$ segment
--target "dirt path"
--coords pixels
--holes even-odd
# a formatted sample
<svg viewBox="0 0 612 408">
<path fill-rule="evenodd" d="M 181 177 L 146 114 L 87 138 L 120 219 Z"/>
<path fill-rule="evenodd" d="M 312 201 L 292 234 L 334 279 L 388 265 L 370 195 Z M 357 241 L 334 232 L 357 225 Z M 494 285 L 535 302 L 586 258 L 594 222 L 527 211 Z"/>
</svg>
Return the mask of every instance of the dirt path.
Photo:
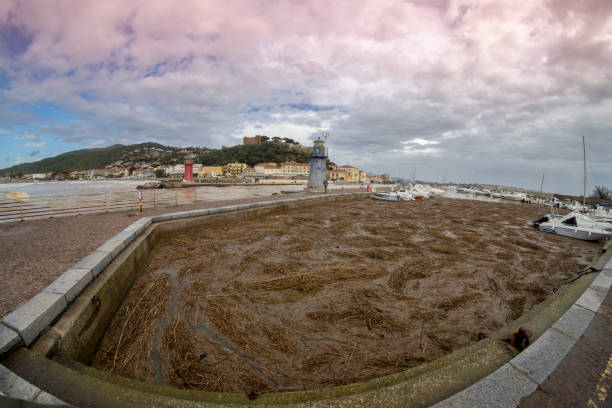
<svg viewBox="0 0 612 408">
<path fill-rule="evenodd" d="M 137 282 L 118 312 L 95 357 L 92 365 L 127 377 L 189 389 L 256 393 L 316 388 L 360 381 L 396 372 L 439 357 L 479 340 L 479 336 L 497 329 L 543 300 L 596 256 L 601 246 L 535 231 L 529 222 L 542 215 L 542 207 L 465 200 L 435 199 L 422 202 L 391 203 L 369 200 L 317 206 L 243 223 L 238 222 L 169 236 Z"/>
<path fill-rule="evenodd" d="M 142 216 L 182 211 L 200 208 L 210 208 L 236 204 L 299 197 L 308 194 L 297 193 L 288 195 L 279 195 L 237 200 L 227 200 L 146 210 L 141 214 L 137 212 L 120 212 L 105 214 L 85 215 L 0 224 L 0 317 L 7 314 L 39 292 L 82 258 L 97 248 L 105 241 L 113 236 Z M 357 189 L 347 189 L 332 192 L 337 193 L 360 191 Z"/>
</svg>

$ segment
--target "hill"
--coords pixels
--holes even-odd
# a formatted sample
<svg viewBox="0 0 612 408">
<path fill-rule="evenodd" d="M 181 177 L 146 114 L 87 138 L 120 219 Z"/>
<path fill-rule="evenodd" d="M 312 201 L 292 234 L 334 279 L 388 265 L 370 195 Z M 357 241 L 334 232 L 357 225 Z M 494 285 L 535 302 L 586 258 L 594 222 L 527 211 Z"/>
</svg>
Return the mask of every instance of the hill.
<svg viewBox="0 0 612 408">
<path fill-rule="evenodd" d="M 129 168 L 140 163 L 153 164 L 171 164 L 182 163 L 186 154 L 194 154 L 195 162 L 207 165 L 221 165 L 236 161 L 247 163 L 251 166 L 263 162 L 273 162 L 277 163 L 288 161 L 308 162 L 313 149 L 300 146 L 293 143 L 274 141 L 267 141 L 256 145 L 240 145 L 218 149 L 212 149 L 197 147 L 177 148 L 150 142 L 130 145 L 124 145 L 118 144 L 102 148 L 75 150 L 53 157 L 30 163 L 24 163 L 0 170 L 0 175 L 7 176 L 17 176 L 33 173 L 66 173 L 85 170 L 103 168 L 110 165 L 115 165 L 125 168 Z"/>
<path fill-rule="evenodd" d="M 138 160 L 147 158 L 143 153 L 144 148 L 156 148 L 164 152 L 176 150 L 176 148 L 169 148 L 157 143 L 140 143 L 142 144 L 126 145 L 118 144 L 103 148 L 85 149 L 72 151 L 53 157 L 30 163 L 24 163 L 0 170 L 0 174 L 8 175 L 15 174 L 40 173 L 52 172 L 57 173 L 66 173 L 71 171 L 101 168 L 120 160 L 127 160 L 131 159 Z"/>
<path fill-rule="evenodd" d="M 236 161 L 246 163 L 250 166 L 260 163 L 269 162 L 280 163 L 286 161 L 309 162 L 312 151 L 312 149 L 293 145 L 286 143 L 270 141 L 252 145 L 240 145 L 218 149 L 211 150 L 202 154 L 197 157 L 196 162 L 206 165 L 222 165 Z"/>
</svg>

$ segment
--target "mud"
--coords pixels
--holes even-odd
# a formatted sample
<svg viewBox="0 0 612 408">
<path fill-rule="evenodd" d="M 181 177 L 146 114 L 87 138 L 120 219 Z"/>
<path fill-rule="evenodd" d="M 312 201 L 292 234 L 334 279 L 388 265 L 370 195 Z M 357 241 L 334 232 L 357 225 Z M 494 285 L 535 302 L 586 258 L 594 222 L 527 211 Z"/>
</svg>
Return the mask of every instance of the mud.
<svg viewBox="0 0 612 408">
<path fill-rule="evenodd" d="M 93 366 L 126 377 L 186 389 L 257 394 L 264 392 L 310 389 L 361 381 L 393 373 L 437 358 L 472 343 L 531 309 L 572 277 L 596 256 L 601 246 L 536 231 L 529 224 L 544 213 L 544 207 L 450 199 L 435 199 L 426 201 L 392 203 L 371 200 L 322 205 L 242 223 L 236 222 L 168 236 L 119 309 L 92 361 Z"/>
</svg>

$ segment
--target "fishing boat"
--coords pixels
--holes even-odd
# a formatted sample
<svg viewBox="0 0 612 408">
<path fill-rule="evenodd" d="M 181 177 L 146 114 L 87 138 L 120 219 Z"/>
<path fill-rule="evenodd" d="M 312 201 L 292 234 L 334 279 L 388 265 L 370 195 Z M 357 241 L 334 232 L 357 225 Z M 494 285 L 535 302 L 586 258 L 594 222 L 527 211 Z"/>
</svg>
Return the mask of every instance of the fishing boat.
<svg viewBox="0 0 612 408">
<path fill-rule="evenodd" d="M 559 216 L 552 214 L 547 215 L 539 219 L 534 222 L 534 227 L 538 228 L 542 231 L 578 239 L 589 241 L 598 241 L 612 236 L 612 227 L 609 223 L 603 222 L 595 221 L 583 215 L 576 211 L 563 216 Z"/>
</svg>

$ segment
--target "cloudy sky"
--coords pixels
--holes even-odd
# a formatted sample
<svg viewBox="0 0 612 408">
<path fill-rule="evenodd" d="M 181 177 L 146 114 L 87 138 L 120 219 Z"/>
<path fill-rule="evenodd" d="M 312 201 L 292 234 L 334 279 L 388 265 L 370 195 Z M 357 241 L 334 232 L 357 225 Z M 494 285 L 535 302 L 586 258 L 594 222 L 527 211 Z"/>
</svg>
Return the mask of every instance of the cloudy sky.
<svg viewBox="0 0 612 408">
<path fill-rule="evenodd" d="M 586 135 L 590 192 L 596 183 L 612 187 L 612 0 L 422 0 L 390 1 L 224 0 L 162 1 L 2 0 L 0 6 L 0 168 L 78 148 L 152 141 L 173 145 L 220 146 L 238 144 L 242 137 L 257 134 L 290 137 L 308 145 L 323 131 L 330 133 L 329 148 L 332 161 L 350 163 L 366 170 L 410 177 L 415 169 L 418 180 L 495 183 L 538 189 L 542 174 L 546 174 L 545 190 L 575 194 L 582 191 L 582 135 Z"/>
</svg>

